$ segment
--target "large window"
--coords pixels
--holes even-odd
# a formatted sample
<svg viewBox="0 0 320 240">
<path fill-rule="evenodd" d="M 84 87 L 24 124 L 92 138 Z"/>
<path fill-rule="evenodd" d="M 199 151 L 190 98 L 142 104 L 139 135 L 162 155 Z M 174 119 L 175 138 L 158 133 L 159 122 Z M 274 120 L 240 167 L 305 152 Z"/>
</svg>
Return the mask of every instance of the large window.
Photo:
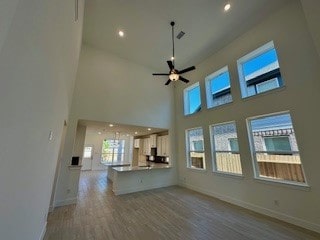
<svg viewBox="0 0 320 240">
<path fill-rule="evenodd" d="M 197 84 L 194 84 L 184 90 L 184 114 L 187 115 L 195 113 L 200 111 L 201 109 L 201 103 L 200 88 L 199 83 L 195 83 Z"/>
<path fill-rule="evenodd" d="M 202 128 L 196 128 L 192 129 L 186 130 L 187 152 L 187 161 L 188 161 L 187 165 L 189 168 L 204 169 L 205 169 L 205 162 L 204 149 L 203 140 L 204 142 L 203 136 L 203 132 Z"/>
<path fill-rule="evenodd" d="M 115 140 L 105 139 L 104 141 L 103 139 L 101 162 L 105 164 L 111 165 L 115 165 L 124 163 L 124 158 L 125 140 Z"/>
<path fill-rule="evenodd" d="M 235 122 L 229 122 L 225 123 L 213 125 L 210 126 L 213 163 L 214 171 L 226 173 L 242 175 L 242 171 L 239 150 L 236 127 Z"/>
<path fill-rule="evenodd" d="M 230 87 L 230 79 L 228 69 L 228 67 L 225 67 L 210 75 L 205 78 L 206 88 L 207 103 L 207 107 L 210 108 L 225 104 L 231 102 L 232 102 L 232 97 Z"/>
<path fill-rule="evenodd" d="M 274 89 L 283 86 L 283 82 L 282 80 L 277 54 L 273 42 L 270 42 L 241 58 L 237 62 L 238 66 L 239 76 L 240 83 L 242 96 L 243 98 L 251 96 Z"/>
<path fill-rule="evenodd" d="M 250 130 L 251 147 L 253 154 L 256 177 L 262 178 L 267 180 L 270 179 L 283 182 L 306 183 L 297 143 L 291 117 L 289 113 L 281 113 L 279 114 L 275 114 L 252 118 L 248 119 L 249 132 Z"/>
</svg>

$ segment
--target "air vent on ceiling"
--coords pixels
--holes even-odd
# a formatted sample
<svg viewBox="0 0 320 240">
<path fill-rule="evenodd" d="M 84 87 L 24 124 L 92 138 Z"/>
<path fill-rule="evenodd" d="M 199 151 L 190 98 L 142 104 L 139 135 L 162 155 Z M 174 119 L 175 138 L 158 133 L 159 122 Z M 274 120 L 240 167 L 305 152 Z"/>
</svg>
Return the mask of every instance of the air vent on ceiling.
<svg viewBox="0 0 320 240">
<path fill-rule="evenodd" d="M 186 33 L 182 31 L 181 30 L 177 36 L 177 39 L 181 39 L 185 34 Z"/>
</svg>

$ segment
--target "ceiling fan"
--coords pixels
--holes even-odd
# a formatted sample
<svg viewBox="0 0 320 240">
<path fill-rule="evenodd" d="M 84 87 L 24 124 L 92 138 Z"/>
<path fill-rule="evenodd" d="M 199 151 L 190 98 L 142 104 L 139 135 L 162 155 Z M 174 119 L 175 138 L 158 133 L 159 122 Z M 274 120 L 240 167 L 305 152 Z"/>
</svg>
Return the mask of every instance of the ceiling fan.
<svg viewBox="0 0 320 240">
<path fill-rule="evenodd" d="M 170 70 L 169 73 L 153 73 L 154 76 L 169 76 L 169 78 L 167 82 L 164 84 L 166 85 L 170 84 L 171 81 L 175 81 L 180 80 L 188 84 L 189 80 L 181 76 L 181 74 L 194 70 L 195 70 L 195 66 L 192 66 L 184 69 L 180 71 L 176 69 L 175 70 L 174 58 L 175 60 L 174 51 L 174 27 L 175 23 L 173 20 L 170 24 L 172 28 L 172 38 L 173 52 L 171 60 L 172 61 L 168 60 L 167 63 L 168 65 Z"/>
</svg>

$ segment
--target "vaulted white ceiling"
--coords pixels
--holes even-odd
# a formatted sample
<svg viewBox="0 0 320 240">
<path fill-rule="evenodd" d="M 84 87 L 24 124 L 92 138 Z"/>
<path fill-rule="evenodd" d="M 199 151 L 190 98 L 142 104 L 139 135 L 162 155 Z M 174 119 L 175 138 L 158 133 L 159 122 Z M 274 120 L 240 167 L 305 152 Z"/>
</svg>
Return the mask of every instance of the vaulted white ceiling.
<svg viewBox="0 0 320 240">
<path fill-rule="evenodd" d="M 186 33 L 182 39 L 175 39 L 176 55 L 176 68 L 181 69 L 190 65 L 196 65 L 215 52 L 223 47 L 258 23 L 272 12 L 283 6 L 288 0 L 164 0 L 86 0 L 83 35 L 83 42 L 121 57 L 148 67 L 156 71 L 167 72 L 168 68 L 165 61 L 170 59 L 172 54 L 171 31 L 170 23 L 173 19 L 176 23 L 175 33 L 182 31 Z M 226 2 L 230 2 L 232 6 L 229 12 L 224 12 L 223 8 Z M 117 33 L 121 29 L 125 31 L 125 37 L 120 39 Z"/>
</svg>

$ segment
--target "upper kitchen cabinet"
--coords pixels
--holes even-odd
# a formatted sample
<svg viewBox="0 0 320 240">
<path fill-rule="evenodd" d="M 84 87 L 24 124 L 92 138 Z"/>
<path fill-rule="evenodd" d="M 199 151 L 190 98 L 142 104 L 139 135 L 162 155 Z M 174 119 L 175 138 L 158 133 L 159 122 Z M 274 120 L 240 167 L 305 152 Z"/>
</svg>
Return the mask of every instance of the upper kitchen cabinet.
<svg viewBox="0 0 320 240">
<path fill-rule="evenodd" d="M 151 138 L 144 138 L 143 141 L 143 155 L 151 155 L 150 139 Z"/>
<path fill-rule="evenodd" d="M 134 148 L 140 148 L 140 140 L 142 139 L 134 139 Z"/>
<path fill-rule="evenodd" d="M 158 136 L 157 139 L 157 156 L 169 156 L 169 139 L 168 135 L 163 135 L 165 136 Z"/>
<path fill-rule="evenodd" d="M 150 147 L 152 148 L 156 148 L 157 146 L 157 134 L 153 134 L 151 135 L 150 136 Z"/>
</svg>

